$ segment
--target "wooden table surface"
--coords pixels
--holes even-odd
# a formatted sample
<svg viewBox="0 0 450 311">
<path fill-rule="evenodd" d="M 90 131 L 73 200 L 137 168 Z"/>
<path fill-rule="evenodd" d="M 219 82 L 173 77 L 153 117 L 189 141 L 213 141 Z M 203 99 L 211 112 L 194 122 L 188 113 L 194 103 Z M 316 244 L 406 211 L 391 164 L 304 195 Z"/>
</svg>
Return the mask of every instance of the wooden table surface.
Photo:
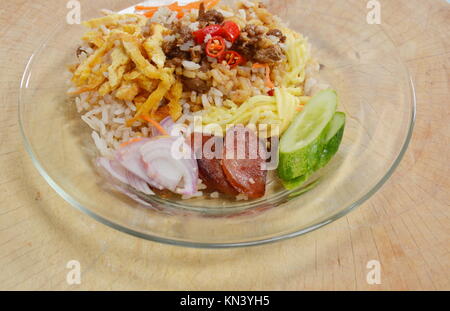
<svg viewBox="0 0 450 311">
<path fill-rule="evenodd" d="M 101 224 L 75 210 L 52 190 L 34 168 L 22 144 L 17 117 L 18 85 L 26 60 L 46 35 L 42 30 L 52 28 L 56 18 L 66 15 L 66 1 L 58 0 L 35 1 L 19 0 L 2 0 L 0 6 L 0 289 L 14 290 L 51 289 L 200 290 L 393 290 L 450 290 L 450 177 L 450 6 L 445 0 L 382 0 L 383 21 L 394 27 L 396 43 L 415 81 L 418 104 L 418 117 L 411 145 L 399 168 L 381 190 L 362 206 L 345 217 L 319 230 L 301 237 L 258 247 L 223 250 L 199 250 L 157 244 L 123 234 Z M 73 258 L 81 263 L 81 285 L 70 285 L 66 282 L 67 264 Z M 369 285 L 365 279 L 369 270 L 366 266 L 371 259 L 381 262 L 381 284 Z M 50 7 L 59 9 L 52 12 L 46 10 Z"/>
</svg>

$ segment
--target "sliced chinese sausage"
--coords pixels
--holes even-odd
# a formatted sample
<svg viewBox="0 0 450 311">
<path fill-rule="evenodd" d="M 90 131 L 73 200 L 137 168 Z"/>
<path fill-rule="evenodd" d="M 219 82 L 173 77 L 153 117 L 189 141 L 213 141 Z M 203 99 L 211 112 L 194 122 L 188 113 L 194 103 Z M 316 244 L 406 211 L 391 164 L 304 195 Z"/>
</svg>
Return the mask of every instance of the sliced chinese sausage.
<svg viewBox="0 0 450 311">
<path fill-rule="evenodd" d="M 220 142 L 224 143 L 222 137 L 216 137 L 199 133 L 195 133 L 191 135 L 191 145 L 197 156 L 197 161 L 199 169 L 199 176 L 200 178 L 210 191 L 217 191 L 221 193 L 236 196 L 239 192 L 228 182 L 223 170 L 220 157 L 214 155 L 215 151 L 216 143 Z M 203 153 L 199 153 L 201 148 Z M 213 152 L 208 152 L 209 150 Z"/>
<path fill-rule="evenodd" d="M 213 159 L 211 160 L 199 160 L 199 177 L 204 183 L 210 191 L 217 191 L 221 193 L 234 196 L 240 193 L 228 182 L 223 170 L 220 159 Z"/>
<path fill-rule="evenodd" d="M 264 196 L 266 188 L 267 171 L 263 169 L 265 160 L 259 155 L 260 143 L 255 133 L 251 130 L 242 126 L 236 126 L 226 132 L 224 154 L 222 162 L 223 169 L 229 183 L 241 193 L 247 195 L 249 198 L 254 199 Z"/>
</svg>

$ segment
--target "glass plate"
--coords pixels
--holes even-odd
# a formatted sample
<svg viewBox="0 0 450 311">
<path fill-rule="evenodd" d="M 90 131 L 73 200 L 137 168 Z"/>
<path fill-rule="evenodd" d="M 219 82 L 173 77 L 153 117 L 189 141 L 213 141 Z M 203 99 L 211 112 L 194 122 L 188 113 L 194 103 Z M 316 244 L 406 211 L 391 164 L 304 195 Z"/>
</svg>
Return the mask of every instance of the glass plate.
<svg viewBox="0 0 450 311">
<path fill-rule="evenodd" d="M 40 173 L 59 194 L 73 206 L 103 223 L 121 231 L 149 240 L 184 246 L 213 248 L 258 245 L 300 235 L 321 227 L 341 217 L 371 197 L 391 175 L 399 163 L 410 141 L 415 117 L 415 99 L 413 83 L 386 29 L 379 25 L 369 25 L 366 20 L 367 10 L 364 2 L 357 5 L 346 2 L 298 0 L 292 2 L 296 10 L 287 9 L 286 1 L 268 1 L 268 8 L 294 29 L 308 37 L 313 47 L 314 55 L 324 67 L 321 74 L 337 91 L 340 99 L 339 109 L 347 114 L 347 124 L 341 148 L 329 165 L 316 174 L 308 185 L 294 191 L 276 190 L 266 197 L 255 201 L 222 202 L 210 199 L 179 201 L 152 197 L 153 208 L 144 208 L 121 194 L 106 189 L 93 165 L 95 150 L 88 127 L 82 122 L 73 105 L 67 105 L 66 65 L 73 62 L 73 56 L 84 29 L 79 25 L 69 25 L 63 21 L 49 33 L 49 37 L 31 56 L 20 84 L 19 118 L 25 145 Z M 99 1 L 82 1 L 83 20 L 96 17 L 103 8 L 119 11 L 135 3 L 131 1 L 103 0 Z"/>
</svg>

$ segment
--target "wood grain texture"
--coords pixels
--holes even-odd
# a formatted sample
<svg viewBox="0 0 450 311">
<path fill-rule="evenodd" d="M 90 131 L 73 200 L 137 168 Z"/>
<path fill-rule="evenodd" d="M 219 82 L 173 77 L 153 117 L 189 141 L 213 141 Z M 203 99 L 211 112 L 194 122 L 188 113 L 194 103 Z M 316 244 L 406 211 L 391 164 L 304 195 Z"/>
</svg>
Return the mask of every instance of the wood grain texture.
<svg viewBox="0 0 450 311">
<path fill-rule="evenodd" d="M 418 117 L 411 145 L 399 168 L 383 188 L 360 208 L 328 226 L 304 236 L 270 245 L 243 249 L 219 250 L 197 250 L 157 244 L 123 234 L 101 224 L 73 209 L 49 187 L 33 166 L 22 144 L 17 119 L 18 84 L 27 59 L 45 36 L 43 29 L 51 29 L 56 19 L 63 17 L 66 11 L 65 1 L 53 0 L 41 1 L 7 0 L 0 5 L 0 289 L 43 290 L 141 289 L 156 290 L 351 290 L 450 290 L 450 177 L 450 101 L 450 6 L 443 0 L 406 0 L 382 1 L 383 27 L 390 27 L 392 36 L 415 81 L 418 104 Z M 66 282 L 67 262 L 72 259 L 80 260 L 82 272 L 82 285 L 69 286 Z M 367 261 L 377 259 L 382 264 L 381 285 L 370 285 L 366 283 Z M 50 15 L 46 8 L 59 8 Z"/>
</svg>

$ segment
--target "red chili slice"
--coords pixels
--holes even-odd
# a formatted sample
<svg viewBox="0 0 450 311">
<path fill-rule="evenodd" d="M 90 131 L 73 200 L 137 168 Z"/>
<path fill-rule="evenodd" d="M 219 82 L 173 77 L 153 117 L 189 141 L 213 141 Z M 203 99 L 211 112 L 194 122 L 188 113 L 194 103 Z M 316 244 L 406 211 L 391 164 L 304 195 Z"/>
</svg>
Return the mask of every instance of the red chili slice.
<svg viewBox="0 0 450 311">
<path fill-rule="evenodd" d="M 193 33 L 194 39 L 197 44 L 202 44 L 208 34 L 212 36 L 218 36 L 222 34 L 222 26 L 218 25 L 211 25 L 201 29 L 194 32 Z"/>
<path fill-rule="evenodd" d="M 211 57 L 215 58 L 219 58 L 222 56 L 226 49 L 226 45 L 225 41 L 222 37 L 218 36 L 216 36 L 211 38 L 208 42 L 206 46 L 206 54 Z"/>
<path fill-rule="evenodd" d="M 262 167 L 265 161 L 260 155 L 258 151 L 260 144 L 258 138 L 254 132 L 242 126 L 236 126 L 227 132 L 225 140 L 224 157 L 222 161 L 222 167 L 229 183 L 241 193 L 246 195 L 252 199 L 260 198 L 265 195 L 267 172 Z"/>
<path fill-rule="evenodd" d="M 199 169 L 199 177 L 207 187 L 209 191 L 217 191 L 221 193 L 233 196 L 237 195 L 239 193 L 228 181 L 223 170 L 220 157 L 214 157 L 207 153 L 203 152 L 202 156 L 197 161 Z M 193 133 L 191 136 L 191 145 L 198 156 L 199 148 L 208 149 L 215 153 L 215 146 L 218 146 L 217 141 L 223 143 L 223 137 L 216 137 L 199 133 Z M 206 144 L 212 144 L 206 147 L 205 147 Z M 210 148 L 211 145 L 214 146 Z"/>
<path fill-rule="evenodd" d="M 222 62 L 224 59 L 230 67 L 233 68 L 245 62 L 245 61 L 244 57 L 239 54 L 238 52 L 229 50 L 224 53 L 220 60 Z"/>
<path fill-rule="evenodd" d="M 223 23 L 222 28 L 222 34 L 225 39 L 233 43 L 234 43 L 239 36 L 240 34 L 240 27 L 235 23 L 231 21 L 227 21 Z"/>
</svg>

